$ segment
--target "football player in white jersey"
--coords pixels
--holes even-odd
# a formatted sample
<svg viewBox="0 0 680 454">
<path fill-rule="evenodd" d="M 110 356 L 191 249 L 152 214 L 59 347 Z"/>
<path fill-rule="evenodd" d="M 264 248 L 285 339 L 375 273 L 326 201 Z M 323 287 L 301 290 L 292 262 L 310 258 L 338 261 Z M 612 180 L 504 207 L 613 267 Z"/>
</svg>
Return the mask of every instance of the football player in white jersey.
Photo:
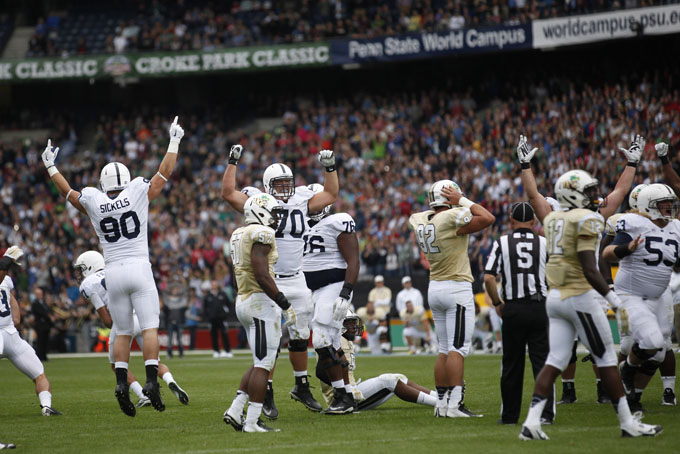
<svg viewBox="0 0 680 454">
<path fill-rule="evenodd" d="M 330 214 L 330 204 L 317 213 L 309 212 L 309 229 L 303 236 L 305 244 L 304 248 L 303 269 L 308 289 L 312 290 L 314 313 L 311 323 L 313 333 L 312 342 L 318 356 L 317 369 L 325 370 L 333 390 L 333 398 L 323 414 L 346 414 L 355 410 L 355 404 L 351 392 L 350 384 L 344 382 L 342 365 L 344 361 L 341 343 L 341 329 L 351 302 L 353 289 L 359 272 L 359 246 L 355 231 L 355 223 L 352 217 L 345 213 Z M 308 186 L 315 194 L 323 192 L 323 187 L 319 184 L 313 184 Z"/>
<path fill-rule="evenodd" d="M 603 257 L 610 261 L 619 261 L 619 269 L 615 281 L 615 287 L 628 313 L 633 344 L 626 358 L 620 365 L 622 379 L 628 400 L 638 404 L 640 394 L 666 356 L 667 342 L 672 328 L 668 315 L 670 300 L 665 294 L 668 289 L 673 268 L 679 262 L 680 229 L 675 221 L 678 215 L 679 203 L 674 192 L 668 185 L 653 184 L 642 189 L 638 196 L 638 212 L 623 215 L 617 222 L 615 240 L 604 250 Z M 637 372 L 648 377 L 642 382 L 635 376 Z"/>
<path fill-rule="evenodd" d="M 265 192 L 275 197 L 281 206 L 281 218 L 275 235 L 279 258 L 274 269 L 276 285 L 285 293 L 295 310 L 297 318 L 295 325 L 290 325 L 288 329 L 290 336 L 288 347 L 295 380 L 295 385 L 290 394 L 293 399 L 300 402 L 311 411 L 320 412 L 322 408 L 309 389 L 307 365 L 307 352 L 310 334 L 310 323 L 313 313 L 313 306 L 311 292 L 307 287 L 302 270 L 302 261 L 304 245 L 303 235 L 308 230 L 307 221 L 307 212 L 319 212 L 325 207 L 335 202 L 339 189 L 339 184 L 335 164 L 335 158 L 332 150 L 321 150 L 318 154 L 318 160 L 325 169 L 324 191 L 315 194 L 305 186 L 296 187 L 293 173 L 287 165 L 279 163 L 273 164 L 266 168 L 262 179 Z M 230 151 L 228 163 L 222 182 L 222 197 L 236 210 L 242 213 L 244 204 L 249 197 L 236 189 L 236 175 L 237 165 L 243 150 L 242 145 L 233 145 Z M 278 412 L 273 404 L 273 393 L 270 382 L 265 405 L 264 415 L 271 419 L 276 419 Z"/>
<path fill-rule="evenodd" d="M 127 373 L 130 351 L 130 343 L 134 328 L 133 308 L 137 314 L 144 339 L 143 354 L 146 370 L 146 382 L 143 391 L 157 411 L 165 411 L 157 380 L 159 351 L 158 334 L 160 306 L 158 294 L 149 260 L 147 232 L 149 203 L 159 195 L 175 166 L 180 142 L 184 132 L 175 118 L 169 129 L 170 143 L 158 171 L 150 180 L 140 177 L 131 180 L 130 172 L 123 164 L 116 162 L 109 163 L 102 169 L 100 179 L 100 190 L 89 186 L 80 192 L 73 189 L 54 164 L 59 148 L 53 149 L 50 140 L 42 155 L 42 159 L 51 178 L 62 196 L 81 212 L 88 215 L 102 245 L 106 266 L 107 284 L 110 303 L 108 307 L 118 332 L 114 352 L 117 385 L 114 393 L 121 409 L 128 416 L 135 416 L 135 408 L 130 400 Z"/>
<path fill-rule="evenodd" d="M 610 216 L 614 215 L 625 198 L 634 180 L 637 165 L 641 158 L 646 143 L 643 137 L 631 134 L 631 145 L 629 149 L 620 148 L 628 161 L 624 170 L 620 176 L 614 189 L 605 198 L 599 208 L 599 212 L 606 221 Z M 551 211 L 556 211 L 554 201 L 551 197 L 544 197 L 538 190 L 531 166 L 531 161 L 538 148 L 530 148 L 526 137 L 521 134 L 516 151 L 521 167 L 521 179 L 523 187 L 539 221 L 543 224 L 543 220 Z M 576 402 L 576 396 L 574 379 L 575 375 L 577 339 L 575 340 L 569 365 L 562 373 L 563 396 L 557 404 L 567 404 Z M 602 390 L 598 369 L 593 365 L 598 385 L 598 401 L 606 402 L 606 394 Z M 596 261 L 600 254 L 598 253 Z"/>
<path fill-rule="evenodd" d="M 52 398 L 50 384 L 44 372 L 44 367 L 31 346 L 21 338 L 15 326 L 19 324 L 21 320 L 20 308 L 12 292 L 14 288 L 13 281 L 7 274 L 10 265 L 19 261 L 23 255 L 23 251 L 18 246 L 11 246 L 5 253 L 0 261 L 0 359 L 7 358 L 10 362 L 35 383 L 35 389 L 39 399 L 42 415 L 47 417 L 63 414 L 52 408 Z"/>
<path fill-rule="evenodd" d="M 105 263 L 104 258 L 98 251 L 86 251 L 79 256 L 74 263 L 76 279 L 80 284 L 80 293 L 83 298 L 92 304 L 105 326 L 111 329 L 109 337 L 109 359 L 112 369 L 115 373 L 115 363 L 113 355 L 113 347 L 118 332 L 112 321 L 108 308 L 109 301 L 105 276 Z M 159 362 L 158 373 L 181 403 L 185 405 L 189 404 L 189 396 L 176 382 L 167 365 Z M 142 387 L 137 380 L 132 372 L 128 369 L 128 377 L 127 381 L 130 388 L 140 399 L 136 406 L 138 407 L 151 406 L 151 401 L 143 393 Z M 143 347 L 143 338 L 137 316 L 133 313 L 134 321 L 133 337 L 141 348 Z"/>
</svg>

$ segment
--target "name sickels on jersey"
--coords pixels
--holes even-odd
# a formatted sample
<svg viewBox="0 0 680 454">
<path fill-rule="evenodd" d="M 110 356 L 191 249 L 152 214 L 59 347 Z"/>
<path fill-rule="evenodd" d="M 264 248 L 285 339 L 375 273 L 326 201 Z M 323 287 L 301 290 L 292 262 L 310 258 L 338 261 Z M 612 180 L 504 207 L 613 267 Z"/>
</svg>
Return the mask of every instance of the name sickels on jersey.
<svg viewBox="0 0 680 454">
<path fill-rule="evenodd" d="M 125 199 L 116 201 L 112 203 L 106 203 L 100 205 L 100 212 L 103 214 L 130 206 L 130 201 L 126 198 Z"/>
</svg>

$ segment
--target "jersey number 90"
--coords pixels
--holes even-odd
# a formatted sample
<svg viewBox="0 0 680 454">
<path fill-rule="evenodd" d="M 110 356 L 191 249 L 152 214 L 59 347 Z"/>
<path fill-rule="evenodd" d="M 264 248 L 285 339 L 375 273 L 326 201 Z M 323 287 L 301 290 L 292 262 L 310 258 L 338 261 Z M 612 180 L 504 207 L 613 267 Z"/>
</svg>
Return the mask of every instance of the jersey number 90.
<svg viewBox="0 0 680 454">
<path fill-rule="evenodd" d="M 140 221 L 135 211 L 129 211 L 122 214 L 118 220 L 113 217 L 106 217 L 100 221 L 100 228 L 106 241 L 110 243 L 115 243 L 122 237 L 129 239 L 135 239 L 139 234 L 141 229 L 140 226 Z M 132 226 L 128 226 L 128 220 L 132 220 Z"/>
</svg>

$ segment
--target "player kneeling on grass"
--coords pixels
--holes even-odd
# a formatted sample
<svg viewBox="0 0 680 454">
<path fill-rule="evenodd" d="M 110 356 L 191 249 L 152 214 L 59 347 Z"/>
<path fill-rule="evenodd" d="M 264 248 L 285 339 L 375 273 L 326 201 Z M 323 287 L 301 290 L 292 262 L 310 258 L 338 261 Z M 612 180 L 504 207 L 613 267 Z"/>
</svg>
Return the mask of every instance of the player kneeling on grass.
<svg viewBox="0 0 680 454">
<path fill-rule="evenodd" d="M 363 333 L 363 324 L 357 314 L 349 310 L 343 322 L 341 342 L 341 350 L 344 354 L 346 359 L 343 365 L 345 374 L 354 398 L 357 403 L 356 411 L 373 409 L 388 401 L 394 395 L 405 401 L 435 407 L 437 402 L 437 393 L 408 380 L 405 375 L 388 373 L 363 381 L 356 382 L 354 376 L 356 365 L 353 339 Z M 316 371 L 317 377 L 321 382 L 325 402 L 330 406 L 335 396 L 335 390 L 331 383 L 331 379 L 326 368 L 325 369 L 318 360 Z"/>
<path fill-rule="evenodd" d="M 90 302 L 94 307 L 105 326 L 111 329 L 108 342 L 109 348 L 109 359 L 112 370 L 115 374 L 115 361 L 113 356 L 115 340 L 117 336 L 117 330 L 112 320 L 108 309 L 109 301 L 105 277 L 105 259 L 98 251 L 86 251 L 77 258 L 74 264 L 76 280 L 80 283 L 80 293 L 84 299 Z M 167 365 L 159 362 L 158 373 L 167 384 L 169 388 L 182 404 L 187 405 L 189 401 L 189 396 L 175 381 Z M 143 388 L 134 375 L 128 369 L 127 376 L 127 382 L 130 388 L 139 398 L 137 407 L 152 406 L 151 400 L 143 394 Z M 133 338 L 137 340 L 139 347 L 143 349 L 143 336 L 137 316 L 133 311 L 134 327 L 130 342 L 130 346 Z M 132 411 L 128 416 L 134 416 L 136 412 Z"/>
<path fill-rule="evenodd" d="M 267 194 L 258 194 L 248 198 L 243 207 L 246 225 L 235 230 L 230 239 L 231 256 L 237 283 L 238 293 L 236 301 L 236 315 L 245 329 L 249 345 L 253 355 L 254 364 L 243 375 L 238 391 L 230 407 L 223 415 L 223 420 L 239 431 L 248 432 L 278 432 L 279 430 L 265 426 L 260 420 L 269 374 L 275 363 L 281 336 L 281 321 L 282 311 L 287 325 L 295 324 L 295 312 L 285 296 L 278 288 L 273 278 L 273 267 L 278 258 L 274 229 L 279 225 L 276 211 L 280 208 L 275 198 Z M 243 421 L 243 409 L 250 399 L 245 421 Z"/>
<path fill-rule="evenodd" d="M 24 253 L 18 246 L 11 246 L 4 254 L 0 262 L 0 359 L 5 358 L 9 359 L 15 367 L 30 378 L 35 384 L 35 389 L 40 401 L 41 411 L 43 416 L 61 415 L 61 413 L 51 407 L 52 398 L 50 384 L 44 372 L 44 367 L 31 346 L 21 338 L 15 326 L 19 324 L 21 320 L 19 305 L 14 296 L 11 292 L 14 288 L 12 280 L 6 273 L 12 263 L 17 263 Z"/>
</svg>

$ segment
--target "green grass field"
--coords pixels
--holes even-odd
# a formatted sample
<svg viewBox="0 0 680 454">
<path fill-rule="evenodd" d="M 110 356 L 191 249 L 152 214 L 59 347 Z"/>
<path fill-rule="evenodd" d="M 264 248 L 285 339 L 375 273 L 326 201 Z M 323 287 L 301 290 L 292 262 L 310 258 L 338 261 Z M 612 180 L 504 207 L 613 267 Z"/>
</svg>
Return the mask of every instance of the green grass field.
<svg viewBox="0 0 680 454">
<path fill-rule="evenodd" d="M 432 408 L 399 401 L 396 397 L 378 409 L 347 416 L 324 416 L 310 412 L 288 397 L 293 382 L 290 364 L 284 356 L 278 362 L 274 393 L 281 417 L 271 425 L 283 431 L 273 434 L 241 434 L 222 422 L 222 416 L 236 391 L 241 374 L 250 365 L 250 356 L 242 354 L 228 360 L 215 360 L 207 355 L 194 355 L 168 362 L 176 379 L 190 395 L 191 403 L 183 407 L 166 388 L 162 388 L 167 410 L 161 414 L 149 407 L 140 409 L 134 419 L 122 414 L 113 395 L 115 380 L 105 357 L 53 359 L 46 364 L 46 372 L 52 384 L 53 406 L 65 414 L 60 417 L 41 417 L 32 383 L 6 360 L 0 360 L 0 440 L 17 443 L 17 452 L 81 453 L 136 452 L 184 453 L 253 452 L 398 452 L 447 452 L 482 453 L 548 452 L 563 453 L 606 452 L 620 454 L 630 452 L 677 452 L 680 445 L 680 407 L 661 406 L 661 383 L 657 374 L 642 400 L 649 412 L 644 421 L 664 424 L 664 433 L 653 439 L 620 439 L 616 417 L 611 405 L 596 405 L 594 380 L 590 366 L 580 363 L 577 370 L 577 404 L 558 407 L 556 423 L 545 430 L 552 440 L 544 442 L 522 442 L 516 439 L 520 426 L 498 426 L 500 403 L 500 355 L 473 355 L 466 361 L 467 403 L 470 408 L 485 415 L 479 419 L 434 419 Z M 433 356 L 402 356 L 380 357 L 358 356 L 357 377 L 367 378 L 387 372 L 398 372 L 425 386 L 433 386 Z M 534 381 L 526 377 L 522 419 L 526 413 Z M 143 377 L 142 359 L 136 356 L 131 360 L 132 371 Z M 313 371 L 314 359 L 310 359 L 309 369 Z M 321 400 L 319 386 L 314 393 Z"/>
</svg>

